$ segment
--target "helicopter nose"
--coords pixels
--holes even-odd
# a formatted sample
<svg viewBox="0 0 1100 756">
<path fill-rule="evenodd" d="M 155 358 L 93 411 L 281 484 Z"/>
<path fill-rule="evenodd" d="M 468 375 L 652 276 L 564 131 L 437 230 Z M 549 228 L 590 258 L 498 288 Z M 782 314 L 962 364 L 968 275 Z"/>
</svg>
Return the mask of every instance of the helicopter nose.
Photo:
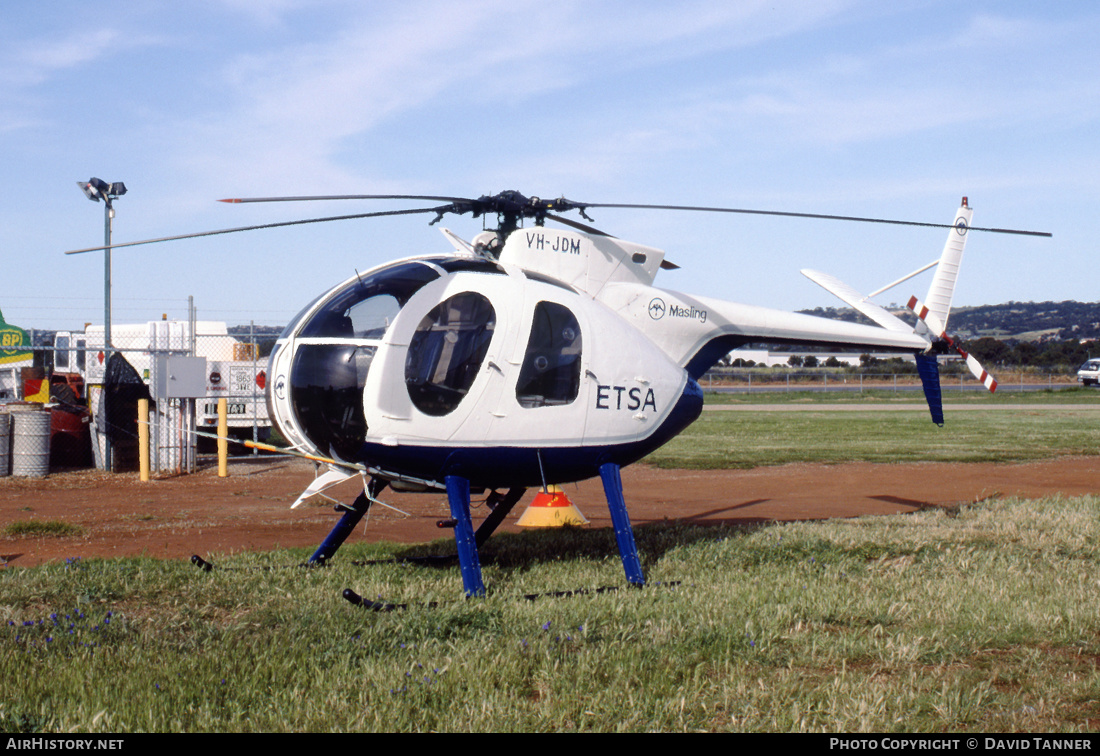
<svg viewBox="0 0 1100 756">
<path fill-rule="evenodd" d="M 290 352 L 281 342 L 277 342 L 268 360 L 267 374 L 267 384 L 265 392 L 268 414 L 276 431 L 293 446 L 300 448 L 306 447 L 307 441 L 296 429 L 289 401 L 289 382 L 288 377 L 290 370 L 289 360 Z"/>
<path fill-rule="evenodd" d="M 377 347 L 346 343 L 297 344 L 291 359 L 284 389 L 290 393 L 286 401 L 279 402 L 276 392 L 276 403 L 285 415 L 289 410 L 291 422 L 284 424 L 296 426 L 316 450 L 344 459 L 354 459 L 361 448 L 367 430 L 362 397 L 367 375 Z"/>
</svg>

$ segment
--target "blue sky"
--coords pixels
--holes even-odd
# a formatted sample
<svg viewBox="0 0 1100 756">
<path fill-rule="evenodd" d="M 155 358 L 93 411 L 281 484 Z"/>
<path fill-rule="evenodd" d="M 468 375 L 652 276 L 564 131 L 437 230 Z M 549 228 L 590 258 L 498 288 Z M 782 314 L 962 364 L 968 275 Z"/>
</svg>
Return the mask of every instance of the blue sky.
<svg viewBox="0 0 1100 756">
<path fill-rule="evenodd" d="M 220 197 L 360 193 L 478 196 L 506 189 L 593 202 L 711 205 L 949 222 L 962 195 L 970 196 L 975 225 L 1051 231 L 1051 240 L 974 233 L 968 247 L 955 304 L 1100 298 L 1100 51 L 1100 8 L 1087 2 L 639 2 L 486 0 L 480 1 L 196 0 L 184 3 L 130 1 L 110 5 L 66 2 L 8 4 L 0 14 L 0 151 L 9 188 L 0 204 L 0 308 L 8 322 L 27 328 L 71 328 L 103 317 L 103 253 L 67 256 L 62 252 L 102 242 L 103 205 L 88 203 L 75 184 L 92 176 L 126 183 L 130 193 L 118 200 L 114 236 L 117 242 L 289 219 L 388 209 L 384 203 L 225 205 Z M 115 323 L 183 316 L 191 294 L 201 318 L 280 325 L 317 294 L 355 272 L 400 256 L 451 249 L 426 215 L 271 230 L 116 250 L 113 277 Z M 663 248 L 683 270 L 660 274 L 658 286 L 782 309 L 841 304 L 797 273 L 804 266 L 826 271 L 868 292 L 938 257 L 946 234 L 937 230 L 777 218 L 606 210 L 590 212 L 599 227 L 616 236 Z M 443 224 L 468 239 L 481 230 L 481 221 L 451 216 Z M 901 302 L 928 287 L 924 278 L 878 299 Z"/>
</svg>

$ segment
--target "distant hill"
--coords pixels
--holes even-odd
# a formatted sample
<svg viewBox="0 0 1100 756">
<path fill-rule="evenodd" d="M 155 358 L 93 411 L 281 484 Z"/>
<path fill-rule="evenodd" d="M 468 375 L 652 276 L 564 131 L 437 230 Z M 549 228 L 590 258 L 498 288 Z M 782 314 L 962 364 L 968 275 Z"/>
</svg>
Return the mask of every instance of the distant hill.
<svg viewBox="0 0 1100 756">
<path fill-rule="evenodd" d="M 952 310 L 948 324 L 950 334 L 963 339 L 994 338 L 1002 341 L 1019 342 L 1034 342 L 1060 340 L 1100 339 L 1100 302 L 1086 303 L 1073 301 L 1053 302 L 1013 302 L 1003 304 L 972 307 L 959 307 Z M 871 322 L 850 308 L 830 308 L 802 310 L 806 314 L 852 322 Z M 892 305 L 886 308 L 907 322 L 915 322 L 915 316 L 905 308 Z"/>
</svg>

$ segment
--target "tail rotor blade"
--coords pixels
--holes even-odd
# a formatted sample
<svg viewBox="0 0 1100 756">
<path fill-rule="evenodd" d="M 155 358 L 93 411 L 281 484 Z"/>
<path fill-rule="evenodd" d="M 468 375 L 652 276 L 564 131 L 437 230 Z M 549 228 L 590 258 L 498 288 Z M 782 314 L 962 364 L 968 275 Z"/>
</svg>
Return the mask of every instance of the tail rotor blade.
<svg viewBox="0 0 1100 756">
<path fill-rule="evenodd" d="M 931 332 L 946 342 L 965 360 L 969 370 L 991 393 L 996 392 L 997 382 L 982 366 L 978 360 L 960 347 L 955 342 L 944 330 L 943 325 L 933 313 L 914 296 L 908 302 L 909 309 L 913 311 L 921 321 L 925 323 Z"/>
<path fill-rule="evenodd" d="M 992 393 L 996 392 L 997 382 L 982 366 L 973 356 L 956 347 L 960 353 L 964 356 L 968 367 L 973 375 Z"/>
<path fill-rule="evenodd" d="M 907 305 L 910 310 L 914 312 L 921 321 L 925 323 L 931 332 L 940 338 L 946 340 L 954 346 L 953 341 L 947 336 L 944 326 L 932 311 L 921 302 L 916 296 L 912 296 Z"/>
</svg>

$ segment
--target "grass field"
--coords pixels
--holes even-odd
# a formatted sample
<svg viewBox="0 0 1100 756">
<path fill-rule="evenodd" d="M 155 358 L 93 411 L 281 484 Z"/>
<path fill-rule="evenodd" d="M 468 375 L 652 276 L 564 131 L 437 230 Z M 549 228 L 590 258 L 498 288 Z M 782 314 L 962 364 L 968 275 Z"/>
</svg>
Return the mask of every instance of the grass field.
<svg viewBox="0 0 1100 756">
<path fill-rule="evenodd" d="M 706 412 L 686 431 L 646 459 L 659 467 L 703 469 L 746 468 L 799 461 L 825 463 L 856 461 L 881 462 L 949 461 L 974 462 L 1020 462 L 1069 455 L 1092 455 L 1100 453 L 1100 414 L 1061 410 L 947 413 L 944 428 L 933 425 L 926 410 L 907 412 L 881 412 L 869 407 L 867 411 L 841 412 L 815 411 L 810 407 L 799 413 L 753 412 Z"/>
<path fill-rule="evenodd" d="M 945 398 L 945 426 L 933 425 L 920 393 L 898 396 L 891 392 L 842 393 L 800 392 L 770 394 L 706 394 L 707 404 L 751 406 L 772 404 L 800 406 L 799 413 L 762 411 L 706 412 L 683 433 L 646 459 L 650 463 L 663 468 L 715 469 L 746 468 L 795 462 L 835 463 L 861 461 L 881 463 L 926 461 L 949 462 L 1023 462 L 1060 456 L 1100 454 L 1100 412 L 1075 410 L 1100 405 L 1100 392 L 1079 388 L 1005 395 L 972 392 Z M 828 407 L 839 403 L 866 406 L 867 411 L 831 412 Z M 978 411 L 979 406 L 994 407 L 1007 404 L 1023 408 L 1010 411 Z M 899 402 L 919 408 L 912 411 L 881 411 Z"/>
<path fill-rule="evenodd" d="M 295 569 L 307 552 L 279 552 L 231 558 L 209 574 L 181 561 L 72 559 L 64 564 L 0 571 L 0 731 L 128 732 L 133 731 L 906 731 L 1093 731 L 1100 720 L 1100 546 L 1100 499 L 991 500 L 951 511 L 929 510 L 910 515 L 770 526 L 747 530 L 668 523 L 635 530 L 650 586 L 627 590 L 611 532 L 568 529 L 498 536 L 482 552 L 488 597 L 463 601 L 457 566 L 357 565 L 352 561 L 454 551 L 448 542 L 410 549 L 389 544 L 347 547 L 326 569 Z M 1023 412 L 975 413 L 951 432 L 907 413 L 880 413 L 875 422 L 898 423 L 878 441 L 866 439 L 871 426 L 850 413 L 707 413 L 671 454 L 692 462 L 717 455 L 726 464 L 779 459 L 791 453 L 836 461 L 857 447 L 866 456 L 893 434 L 917 458 L 973 459 L 972 446 L 1006 461 L 1018 454 L 1078 453 L 1097 437 L 1090 422 L 1047 410 L 1057 418 L 1049 424 Z M 408 607 L 388 613 L 367 612 L 340 599 L 343 588 Z M 757 424 L 725 447 L 714 439 L 734 431 L 714 421 Z M 527 599 L 525 594 L 590 588 L 581 595 Z M 968 436 L 973 421 L 993 423 Z"/>
<path fill-rule="evenodd" d="M 813 391 L 802 390 L 782 391 L 723 392 L 711 391 L 705 393 L 705 403 L 710 404 L 759 404 L 792 403 L 805 405 L 847 403 L 861 403 L 872 405 L 899 403 L 924 405 L 924 398 L 918 383 L 913 390 L 894 391 L 887 388 L 868 388 L 862 391 L 847 390 Z M 991 394 L 983 390 L 944 390 L 943 399 L 946 406 L 1006 405 L 1029 404 L 1039 405 L 1050 404 L 1075 404 L 1100 406 L 1100 389 L 1074 386 L 1024 391 L 1001 391 Z"/>
</svg>

